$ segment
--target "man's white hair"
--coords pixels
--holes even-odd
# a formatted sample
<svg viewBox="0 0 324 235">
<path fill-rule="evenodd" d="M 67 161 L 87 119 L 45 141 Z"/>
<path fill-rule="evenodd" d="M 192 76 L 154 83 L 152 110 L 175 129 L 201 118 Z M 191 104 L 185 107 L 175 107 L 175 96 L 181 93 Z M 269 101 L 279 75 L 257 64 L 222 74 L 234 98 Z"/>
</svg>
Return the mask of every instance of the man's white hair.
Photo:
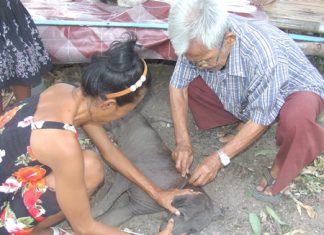
<svg viewBox="0 0 324 235">
<path fill-rule="evenodd" d="M 216 48 L 220 48 L 225 32 L 229 31 L 228 15 L 225 3 L 221 0 L 176 0 L 170 9 L 168 34 L 177 55 L 182 55 L 187 51 L 190 43 L 193 39 L 199 41 L 209 49 Z"/>
</svg>

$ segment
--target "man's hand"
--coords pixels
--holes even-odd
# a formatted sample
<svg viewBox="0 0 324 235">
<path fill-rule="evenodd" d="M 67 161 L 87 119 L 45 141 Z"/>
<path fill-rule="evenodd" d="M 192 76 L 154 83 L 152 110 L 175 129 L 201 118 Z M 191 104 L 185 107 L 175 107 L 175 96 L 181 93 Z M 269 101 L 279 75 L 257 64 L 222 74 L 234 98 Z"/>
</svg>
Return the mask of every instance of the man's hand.
<svg viewBox="0 0 324 235">
<path fill-rule="evenodd" d="M 166 228 L 162 231 L 157 234 L 160 235 L 171 235 L 172 233 L 172 231 L 174 227 L 174 220 L 172 219 L 170 219 L 167 224 Z"/>
<path fill-rule="evenodd" d="M 221 169 L 222 165 L 217 154 L 218 153 L 215 153 L 206 158 L 197 166 L 189 180 L 189 183 L 194 185 L 195 186 L 202 186 L 212 181 L 216 176 L 219 170 Z"/>
<path fill-rule="evenodd" d="M 192 147 L 189 145 L 177 145 L 176 149 L 172 152 L 172 158 L 175 162 L 177 171 L 181 173 L 182 177 L 185 177 L 188 172 L 189 174 L 189 169 L 191 165 L 193 160 L 193 156 Z"/>
</svg>

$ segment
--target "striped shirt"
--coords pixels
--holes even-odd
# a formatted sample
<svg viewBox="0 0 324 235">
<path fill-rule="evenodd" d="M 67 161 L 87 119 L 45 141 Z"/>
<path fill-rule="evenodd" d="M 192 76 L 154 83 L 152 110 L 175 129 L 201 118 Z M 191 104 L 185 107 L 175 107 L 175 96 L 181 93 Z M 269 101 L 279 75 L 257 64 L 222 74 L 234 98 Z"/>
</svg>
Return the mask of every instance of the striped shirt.
<svg viewBox="0 0 324 235">
<path fill-rule="evenodd" d="M 288 37 L 284 32 L 266 22 L 262 21 L 249 20 L 230 15 L 231 31 L 236 33 L 236 41 L 231 50 L 225 68 L 220 71 L 211 71 L 204 69 L 200 69 L 193 64 L 184 56 L 179 56 L 170 83 L 174 87 L 179 89 L 187 87 L 191 81 L 200 75 L 206 83 L 215 93 L 219 98 L 223 104 L 225 109 L 239 119 L 243 121 L 251 120 L 256 123 L 263 125 L 268 125 L 274 122 L 284 102 L 286 97 L 295 92 L 302 91 L 308 91 L 316 93 L 324 99 L 324 79 L 316 69 L 309 61 L 293 40 Z"/>
</svg>

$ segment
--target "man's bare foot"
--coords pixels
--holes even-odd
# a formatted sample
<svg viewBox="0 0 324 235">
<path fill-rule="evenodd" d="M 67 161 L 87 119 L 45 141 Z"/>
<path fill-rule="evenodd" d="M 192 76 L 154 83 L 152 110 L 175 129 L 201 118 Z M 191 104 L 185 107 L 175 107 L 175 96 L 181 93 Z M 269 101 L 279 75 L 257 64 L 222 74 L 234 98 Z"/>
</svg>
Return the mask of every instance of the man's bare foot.
<svg viewBox="0 0 324 235">
<path fill-rule="evenodd" d="M 268 189 L 276 182 L 277 173 L 275 177 L 274 174 L 272 170 L 268 168 L 266 168 L 263 170 L 263 174 L 258 183 L 256 187 L 256 191 L 261 192 L 266 192 L 266 191 L 270 192 L 272 190 Z"/>
<path fill-rule="evenodd" d="M 256 190 L 259 192 L 263 192 L 268 191 L 266 190 L 270 188 L 269 187 L 268 183 L 263 175 L 259 181 L 256 187 Z"/>
<path fill-rule="evenodd" d="M 273 165 L 273 169 L 265 168 L 263 171 L 263 175 L 260 180 L 258 184 L 253 192 L 253 197 L 257 199 L 258 200 L 270 203 L 277 203 L 279 202 L 281 197 L 281 193 L 279 193 L 275 195 L 272 194 L 272 186 L 275 184 L 277 176 L 278 176 L 279 168 Z"/>
<path fill-rule="evenodd" d="M 217 134 L 218 138 L 220 142 L 225 144 L 226 143 L 230 142 L 235 136 L 238 131 L 242 128 L 244 123 L 242 122 L 237 123 L 239 124 L 230 125 L 221 127 L 221 129 Z"/>
</svg>

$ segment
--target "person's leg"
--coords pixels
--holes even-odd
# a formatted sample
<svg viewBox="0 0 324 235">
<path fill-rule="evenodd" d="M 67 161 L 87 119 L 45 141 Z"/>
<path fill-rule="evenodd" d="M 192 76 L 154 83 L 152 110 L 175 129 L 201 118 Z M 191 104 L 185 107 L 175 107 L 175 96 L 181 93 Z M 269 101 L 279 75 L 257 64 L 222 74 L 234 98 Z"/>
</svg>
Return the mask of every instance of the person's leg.
<svg viewBox="0 0 324 235">
<path fill-rule="evenodd" d="M 84 175 L 85 173 L 85 181 L 89 196 L 89 197 L 95 192 L 99 185 L 103 182 L 104 178 L 104 172 L 102 164 L 99 157 L 95 152 L 88 150 L 83 150 L 85 169 Z M 33 230 L 32 235 L 51 235 L 53 232 L 49 227 L 54 225 L 65 219 L 64 213 L 60 212 L 56 214 L 48 217 L 38 224 Z M 55 191 L 55 183 L 54 176 L 51 172 L 46 178 L 46 183 L 51 189 Z"/>
<path fill-rule="evenodd" d="M 289 96 L 286 101 L 279 114 L 279 121 L 276 136 L 276 141 L 279 146 L 279 150 L 273 163 L 271 171 L 271 174 L 276 180 L 275 184 L 267 189 L 265 193 L 274 195 L 279 193 L 281 191 L 301 172 L 304 167 L 312 162 L 324 149 L 324 127 L 316 123 L 316 117 L 320 114 L 324 107 L 324 100 L 316 94 L 309 92 L 298 92 Z M 264 178 L 257 188 L 259 191 L 265 184 Z"/>
<path fill-rule="evenodd" d="M 31 95 L 31 87 L 28 85 L 15 85 L 11 87 L 13 88 L 12 89 L 15 96 L 18 101 L 21 101 L 25 99 L 30 97 Z"/>
<path fill-rule="evenodd" d="M 191 111 L 196 123 L 199 128 L 204 130 L 222 126 L 232 124 L 239 122 L 233 115 L 225 110 L 223 105 L 216 94 L 210 89 L 201 77 L 197 77 L 197 78 L 193 80 L 190 84 L 188 88 L 188 99 L 189 107 Z"/>
</svg>

